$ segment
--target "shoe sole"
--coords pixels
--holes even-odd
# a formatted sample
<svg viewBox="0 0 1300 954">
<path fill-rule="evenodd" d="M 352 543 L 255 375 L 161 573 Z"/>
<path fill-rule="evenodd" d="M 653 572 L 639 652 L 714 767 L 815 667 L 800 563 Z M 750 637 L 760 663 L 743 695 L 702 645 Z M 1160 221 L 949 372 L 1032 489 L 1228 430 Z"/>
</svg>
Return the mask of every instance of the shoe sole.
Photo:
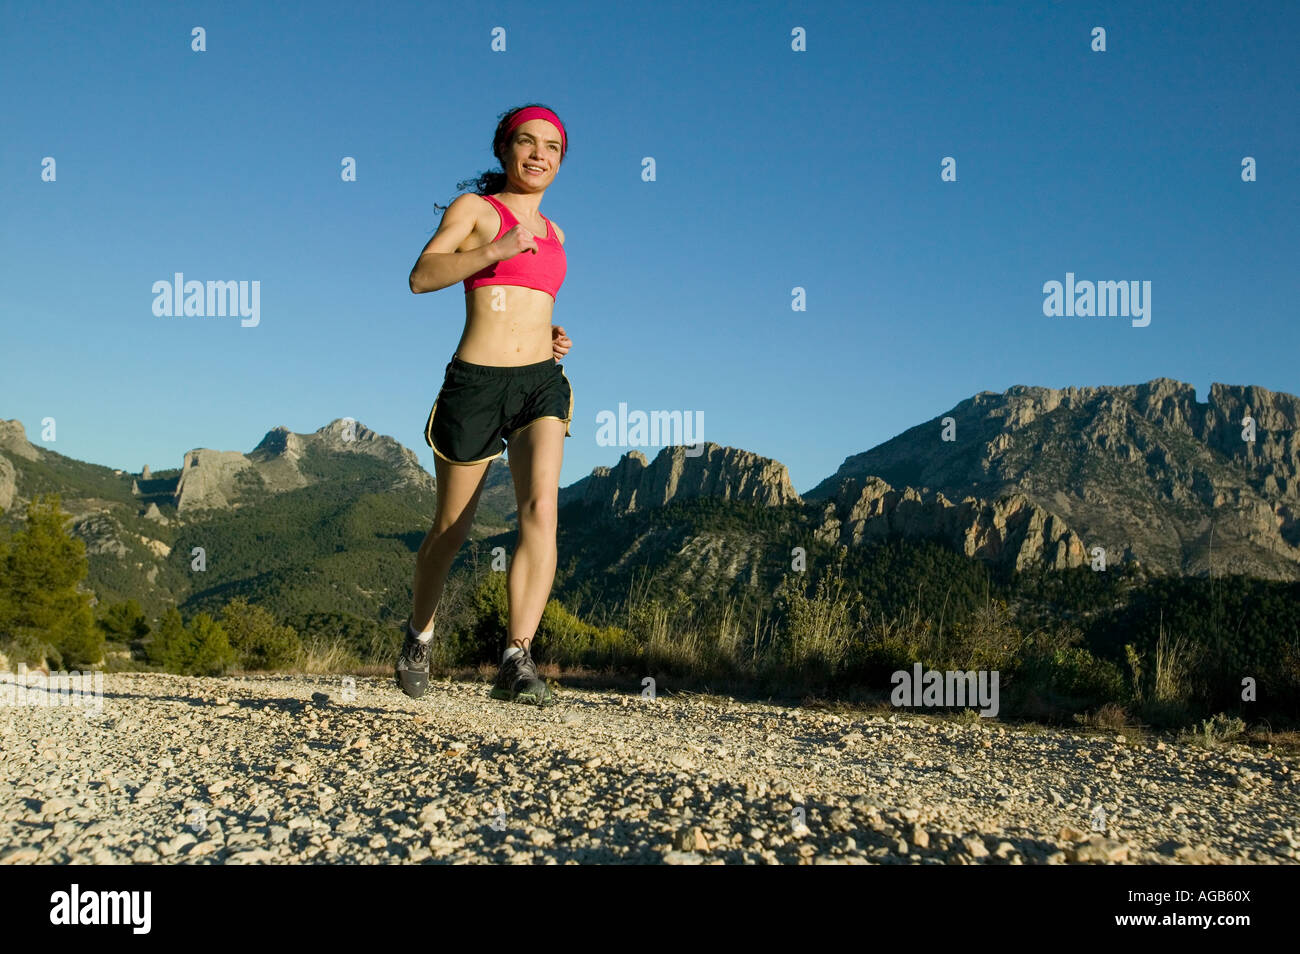
<svg viewBox="0 0 1300 954">
<path fill-rule="evenodd" d="M 403 682 L 400 676 L 395 673 L 395 680 L 400 690 L 409 697 L 414 699 L 419 698 L 424 694 L 428 687 L 427 675 L 422 685 L 408 688 Z"/>
<path fill-rule="evenodd" d="M 543 707 L 555 704 L 556 700 L 554 694 L 548 691 L 547 695 L 539 702 L 535 692 L 524 692 L 516 694 L 513 691 L 494 687 L 489 694 L 492 699 L 504 701 L 511 701 Z"/>
</svg>

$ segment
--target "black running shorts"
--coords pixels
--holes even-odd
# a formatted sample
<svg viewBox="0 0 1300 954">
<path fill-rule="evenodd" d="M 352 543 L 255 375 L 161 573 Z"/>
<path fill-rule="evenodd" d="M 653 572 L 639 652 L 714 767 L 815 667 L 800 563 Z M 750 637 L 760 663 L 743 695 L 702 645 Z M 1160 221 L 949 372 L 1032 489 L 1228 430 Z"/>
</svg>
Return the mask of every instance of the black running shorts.
<svg viewBox="0 0 1300 954">
<path fill-rule="evenodd" d="M 428 417 L 425 430 L 426 441 L 440 459 L 456 464 L 476 464 L 498 457 L 506 450 L 506 443 L 514 434 L 538 420 L 551 419 L 563 421 L 567 438 L 572 417 L 573 398 L 571 388 L 562 367 L 554 358 L 525 366 L 488 366 L 472 364 L 454 356 L 447 366 L 444 381 Z"/>
</svg>

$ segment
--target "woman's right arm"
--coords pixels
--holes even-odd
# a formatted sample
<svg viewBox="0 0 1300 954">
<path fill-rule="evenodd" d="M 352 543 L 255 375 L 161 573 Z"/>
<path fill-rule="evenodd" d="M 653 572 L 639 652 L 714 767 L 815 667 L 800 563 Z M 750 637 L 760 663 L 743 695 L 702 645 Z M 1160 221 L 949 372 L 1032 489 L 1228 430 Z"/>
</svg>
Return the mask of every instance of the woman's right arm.
<svg viewBox="0 0 1300 954">
<path fill-rule="evenodd" d="M 465 251 L 455 251 L 473 231 L 479 209 L 478 198 L 469 193 L 456 198 L 445 212 L 439 227 L 418 258 L 410 274 L 409 281 L 410 291 L 417 294 L 442 289 L 463 280 L 500 260 L 500 249 L 493 242 Z"/>
</svg>

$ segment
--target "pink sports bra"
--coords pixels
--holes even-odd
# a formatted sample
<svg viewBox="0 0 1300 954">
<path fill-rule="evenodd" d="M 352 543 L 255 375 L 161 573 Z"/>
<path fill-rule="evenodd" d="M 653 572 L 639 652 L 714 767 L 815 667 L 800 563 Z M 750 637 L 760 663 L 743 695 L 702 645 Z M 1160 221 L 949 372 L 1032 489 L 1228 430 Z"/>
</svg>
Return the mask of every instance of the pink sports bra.
<svg viewBox="0 0 1300 954">
<path fill-rule="evenodd" d="M 547 235 L 536 239 L 538 248 L 536 253 L 524 252 L 505 260 L 494 263 L 465 279 L 463 283 L 466 291 L 483 285 L 512 285 L 533 288 L 546 292 L 555 298 L 566 274 L 567 262 L 563 246 L 556 235 L 553 223 L 542 216 L 547 225 Z M 498 240 L 511 228 L 518 224 L 517 218 L 503 203 L 488 194 L 482 196 L 497 208 L 501 218 L 500 228 L 494 241 Z"/>
</svg>

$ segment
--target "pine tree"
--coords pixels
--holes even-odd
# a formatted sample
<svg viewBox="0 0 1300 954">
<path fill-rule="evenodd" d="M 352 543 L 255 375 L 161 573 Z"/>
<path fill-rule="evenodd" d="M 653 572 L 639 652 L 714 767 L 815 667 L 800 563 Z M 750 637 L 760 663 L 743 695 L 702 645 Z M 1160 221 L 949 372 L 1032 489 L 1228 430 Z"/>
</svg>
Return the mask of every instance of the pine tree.
<svg viewBox="0 0 1300 954">
<path fill-rule="evenodd" d="M 183 660 L 181 671 L 190 675 L 220 675 L 235 662 L 235 654 L 230 645 L 224 628 L 207 613 L 201 611 L 191 620 L 186 632 L 186 656 Z"/>
<path fill-rule="evenodd" d="M 84 668 L 103 663 L 103 637 L 95 625 L 90 602 L 93 595 L 78 588 L 88 571 L 84 542 L 72 536 L 64 526 L 72 516 L 62 510 L 60 496 L 56 494 L 35 498 L 28 509 L 25 528 L 14 535 L 4 555 L 2 588 L 5 592 L 0 604 L 4 625 L 3 632 L 26 661 L 39 661 L 36 657 L 48 658 L 52 666 L 67 669 Z"/>
<path fill-rule="evenodd" d="M 227 634 L 231 648 L 235 651 L 240 667 L 250 670 L 264 670 L 286 668 L 296 661 L 301 642 L 295 629 L 279 624 L 271 613 L 262 607 L 249 604 L 246 598 L 241 596 L 228 602 L 222 611 L 221 623 Z"/>
<path fill-rule="evenodd" d="M 97 623 L 107 640 L 128 645 L 134 641 L 142 639 L 148 635 L 150 629 L 141 607 L 134 598 L 107 606 Z"/>
<path fill-rule="evenodd" d="M 185 627 L 179 610 L 171 606 L 165 613 L 158 627 L 145 647 L 147 661 L 170 672 L 181 672 L 184 661 L 187 655 Z"/>
</svg>

